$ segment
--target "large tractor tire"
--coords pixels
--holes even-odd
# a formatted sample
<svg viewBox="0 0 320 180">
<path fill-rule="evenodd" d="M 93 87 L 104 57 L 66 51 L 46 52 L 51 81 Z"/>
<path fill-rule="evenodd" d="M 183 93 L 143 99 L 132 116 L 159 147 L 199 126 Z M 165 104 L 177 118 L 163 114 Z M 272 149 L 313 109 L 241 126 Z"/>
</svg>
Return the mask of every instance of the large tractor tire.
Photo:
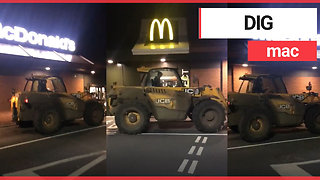
<svg viewBox="0 0 320 180">
<path fill-rule="evenodd" d="M 267 116 L 262 112 L 258 111 L 253 111 L 249 113 L 248 112 L 245 118 L 241 119 L 239 126 L 240 135 L 243 140 L 250 142 L 255 142 L 264 140 L 270 137 L 272 124 L 271 123 Z"/>
<path fill-rule="evenodd" d="M 19 127 L 20 128 L 25 128 L 32 127 L 33 126 L 33 122 L 31 121 L 16 121 L 16 123 Z"/>
<path fill-rule="evenodd" d="M 103 107 L 100 103 L 92 101 L 91 102 L 87 102 L 86 105 L 84 115 L 84 121 L 90 126 L 96 126 L 101 125 L 102 122 L 104 118 L 104 111 Z"/>
<path fill-rule="evenodd" d="M 134 104 L 128 103 L 130 104 L 124 104 L 120 106 L 116 112 L 115 117 L 115 122 L 117 126 L 120 133 L 132 134 L 136 134 L 144 132 L 147 128 L 149 122 L 150 116 L 146 109 L 143 105 L 138 104 Z"/>
<path fill-rule="evenodd" d="M 229 126 L 229 130 L 230 128 L 232 132 L 233 131 L 235 133 L 239 133 L 239 129 L 238 125 L 232 125 L 234 126 Z"/>
<path fill-rule="evenodd" d="M 225 109 L 217 102 L 211 100 L 207 100 L 202 102 L 201 102 L 195 106 L 192 112 L 192 119 L 197 129 L 202 132 L 209 133 L 213 133 L 217 132 L 222 129 L 225 119 Z"/>
<path fill-rule="evenodd" d="M 320 107 L 313 107 L 315 108 L 311 108 L 307 113 L 305 119 L 305 125 L 310 132 L 319 134 L 320 132 Z"/>
<path fill-rule="evenodd" d="M 43 134 L 51 134 L 56 132 L 60 129 L 62 124 L 60 115 L 57 111 L 53 109 L 48 109 L 50 110 L 45 110 L 40 113 L 39 111 L 39 117 L 35 117 L 35 118 L 33 122 L 36 132 L 37 131 Z"/>
</svg>

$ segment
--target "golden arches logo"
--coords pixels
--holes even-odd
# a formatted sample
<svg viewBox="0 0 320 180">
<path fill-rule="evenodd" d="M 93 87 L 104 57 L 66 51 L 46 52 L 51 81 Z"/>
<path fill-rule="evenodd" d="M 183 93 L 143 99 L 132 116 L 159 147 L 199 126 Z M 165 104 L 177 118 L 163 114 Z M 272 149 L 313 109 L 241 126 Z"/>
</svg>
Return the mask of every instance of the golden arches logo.
<svg viewBox="0 0 320 180">
<path fill-rule="evenodd" d="M 169 34 L 169 40 L 173 40 L 173 31 L 171 23 L 169 20 L 170 19 L 164 18 L 160 24 L 160 21 L 158 19 L 154 19 L 151 24 L 150 29 L 150 41 L 154 41 L 154 27 L 156 23 L 159 29 L 159 33 L 160 39 L 163 39 L 164 33 L 164 28 L 165 22 L 168 26 Z"/>
</svg>

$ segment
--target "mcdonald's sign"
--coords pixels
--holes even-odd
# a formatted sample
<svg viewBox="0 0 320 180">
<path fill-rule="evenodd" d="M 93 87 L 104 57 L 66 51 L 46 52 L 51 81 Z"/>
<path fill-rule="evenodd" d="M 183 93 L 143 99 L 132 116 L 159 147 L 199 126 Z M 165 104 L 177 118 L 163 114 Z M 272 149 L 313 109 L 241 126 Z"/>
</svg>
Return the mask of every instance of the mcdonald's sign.
<svg viewBox="0 0 320 180">
<path fill-rule="evenodd" d="M 170 40 L 171 42 L 174 38 L 173 30 L 172 25 L 168 18 L 164 18 L 161 22 L 157 19 L 154 19 L 151 24 L 150 29 L 150 33 L 149 38 L 150 36 L 150 42 L 153 42 L 154 40 L 154 36 L 155 32 L 154 34 L 155 25 L 157 25 L 159 30 L 159 39 L 162 40 L 164 39 L 164 29 L 166 24 L 168 28 L 169 41 Z"/>
<path fill-rule="evenodd" d="M 185 54 L 189 53 L 189 46 L 187 30 L 186 22 L 186 18 L 176 17 L 170 18 L 163 18 L 145 19 L 141 19 L 141 26 L 139 38 L 136 43 L 132 49 L 132 55 L 146 55 L 169 54 Z"/>
</svg>

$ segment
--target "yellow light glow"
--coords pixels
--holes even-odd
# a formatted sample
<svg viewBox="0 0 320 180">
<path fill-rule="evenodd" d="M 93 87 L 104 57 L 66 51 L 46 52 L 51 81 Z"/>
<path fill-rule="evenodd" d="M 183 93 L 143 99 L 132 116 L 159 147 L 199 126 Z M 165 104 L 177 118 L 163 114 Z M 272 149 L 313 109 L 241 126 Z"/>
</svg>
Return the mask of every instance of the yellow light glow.
<svg viewBox="0 0 320 180">
<path fill-rule="evenodd" d="M 154 28 L 155 24 L 157 24 L 159 29 L 159 33 L 160 39 L 163 39 L 164 33 L 164 27 L 165 23 L 167 23 L 169 31 L 169 39 L 172 40 L 173 40 L 173 31 L 172 26 L 170 22 L 167 18 L 164 18 L 160 24 L 160 21 L 158 19 L 154 19 L 151 24 L 150 29 L 150 41 L 154 41 Z"/>
<path fill-rule="evenodd" d="M 160 45 L 160 49 L 165 49 L 165 45 Z"/>
<path fill-rule="evenodd" d="M 175 47 L 174 43 L 170 43 L 169 46 L 170 49 L 176 48 Z"/>
<path fill-rule="evenodd" d="M 156 49 L 156 46 L 154 45 L 150 45 L 150 49 Z"/>
</svg>

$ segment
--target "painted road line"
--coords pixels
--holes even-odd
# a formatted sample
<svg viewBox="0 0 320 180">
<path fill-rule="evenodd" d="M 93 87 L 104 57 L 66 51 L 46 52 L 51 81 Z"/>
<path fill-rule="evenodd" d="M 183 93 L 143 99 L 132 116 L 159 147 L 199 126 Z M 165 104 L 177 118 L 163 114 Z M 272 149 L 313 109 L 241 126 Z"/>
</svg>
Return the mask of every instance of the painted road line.
<svg viewBox="0 0 320 180">
<path fill-rule="evenodd" d="M 204 145 L 207 141 L 208 137 L 204 137 L 203 141 L 202 142 Z"/>
<path fill-rule="evenodd" d="M 199 147 L 199 148 L 196 154 L 197 156 L 201 156 L 201 155 L 203 151 L 204 147 Z"/>
<path fill-rule="evenodd" d="M 197 160 L 193 160 L 191 165 L 188 171 L 189 174 L 193 174 L 195 170 L 198 163 L 198 161 Z"/>
<path fill-rule="evenodd" d="M 1 150 L 7 149 L 19 146 L 33 143 L 37 142 L 51 139 L 55 138 L 69 135 L 78 133 L 88 131 L 95 129 L 101 128 L 106 126 L 107 125 L 102 125 L 100 126 L 92 127 L 80 130 L 70 132 L 56 135 L 48 137 L 32 140 L 28 141 L 15 144 L 2 147 L 0 147 L 0 151 Z"/>
<path fill-rule="evenodd" d="M 106 123 L 107 124 L 113 123 L 115 121 L 111 120 L 107 120 Z"/>
<path fill-rule="evenodd" d="M 193 154 L 193 153 L 195 150 L 196 146 L 192 146 L 189 151 L 188 153 L 189 155 Z"/>
<path fill-rule="evenodd" d="M 242 149 L 256 147 L 271 145 L 278 144 L 286 143 L 295 142 L 309 140 L 320 139 L 320 136 L 316 136 L 314 137 L 302 138 L 289 140 L 279 141 L 272 142 L 266 143 L 262 143 L 250 145 L 241 146 L 231 147 L 227 148 L 227 150 L 231 150 Z"/>
<path fill-rule="evenodd" d="M 102 155 L 90 162 L 84 166 L 71 173 L 69 176 L 79 176 L 83 174 L 90 169 L 106 159 L 106 155 L 102 154 L 104 155 Z"/>
<path fill-rule="evenodd" d="M 108 131 L 107 130 L 106 135 L 111 136 L 115 135 L 116 133 L 117 132 L 112 132 Z"/>
<path fill-rule="evenodd" d="M 100 155 L 102 155 L 98 157 L 104 157 L 105 160 L 106 156 L 106 151 L 97 151 L 99 152 L 95 152 L 87 154 L 76 156 L 60 160 L 52 162 L 38 166 L 22 170 L 14 172 L 3 174 L 3 176 L 40 176 L 34 172 L 40 170 L 66 163 L 90 157 Z M 92 163 L 91 161 L 89 164 Z"/>
<path fill-rule="evenodd" d="M 188 159 L 184 159 L 180 166 L 179 165 L 178 172 L 182 173 L 184 170 L 186 166 L 189 161 Z"/>
<path fill-rule="evenodd" d="M 115 124 L 113 124 L 107 127 L 109 129 L 118 129 L 117 125 Z"/>
<path fill-rule="evenodd" d="M 320 163 L 320 159 L 316 159 L 316 160 L 305 161 L 301 162 L 297 162 L 281 164 L 275 164 L 269 165 L 281 176 L 312 176 L 311 174 L 307 172 L 299 166 L 303 165 L 316 164 Z"/>
<path fill-rule="evenodd" d="M 214 134 L 198 133 L 142 133 L 137 135 L 155 135 L 155 136 L 157 135 L 161 136 L 165 135 L 172 136 L 226 136 L 229 134 L 220 134 L 218 133 Z"/>
<path fill-rule="evenodd" d="M 295 165 L 291 164 L 286 164 L 288 165 L 271 165 L 272 168 L 281 176 L 311 176 L 311 174 L 310 174 L 301 168 Z"/>
<path fill-rule="evenodd" d="M 201 136 L 198 136 L 195 141 L 195 143 L 199 143 L 199 142 L 201 138 Z"/>
</svg>

